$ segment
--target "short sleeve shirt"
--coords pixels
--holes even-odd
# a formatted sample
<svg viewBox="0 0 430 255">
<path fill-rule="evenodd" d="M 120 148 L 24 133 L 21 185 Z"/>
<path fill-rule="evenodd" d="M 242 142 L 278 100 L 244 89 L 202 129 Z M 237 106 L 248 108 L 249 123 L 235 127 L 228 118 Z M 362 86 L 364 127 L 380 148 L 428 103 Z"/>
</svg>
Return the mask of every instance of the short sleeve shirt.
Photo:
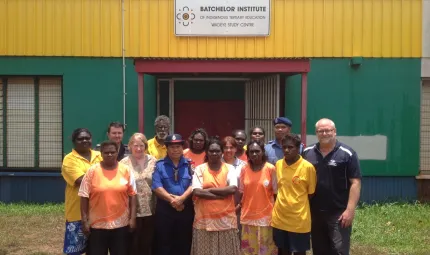
<svg viewBox="0 0 430 255">
<path fill-rule="evenodd" d="M 193 227 L 197 229 L 203 229 L 207 231 L 219 231 L 233 229 L 237 229 L 237 219 L 235 211 L 235 206 L 233 194 L 222 199 L 209 200 L 201 198 L 197 198 L 195 201 L 195 215 Z M 210 169 L 207 163 L 205 163 L 197 167 L 193 176 L 193 182 L 192 186 L 193 190 L 197 189 L 220 188 L 231 186 L 237 186 L 237 177 L 232 166 L 223 162 L 220 170 L 214 171 Z"/>
<path fill-rule="evenodd" d="M 270 225 L 274 203 L 274 196 L 277 192 L 276 169 L 272 164 L 266 163 L 260 171 L 253 171 L 248 164 L 243 168 L 240 177 L 240 192 L 244 195 L 242 196 L 241 217 L 241 224 L 265 227 Z"/>
<path fill-rule="evenodd" d="M 91 167 L 83 178 L 78 195 L 89 199 L 89 221 L 92 228 L 101 229 L 114 229 L 127 226 L 129 223 L 130 214 L 129 207 L 129 196 L 136 196 L 136 185 L 133 173 L 126 165 L 119 163 L 116 169 L 110 170 L 103 169 L 100 163 Z"/>
<path fill-rule="evenodd" d="M 291 232 L 298 233 L 308 233 L 311 229 L 311 219 L 308 195 L 315 193 L 316 181 L 316 174 L 315 169 L 312 164 L 300 157 L 298 161 L 291 165 L 287 164 L 284 159 L 280 160 L 276 163 L 276 171 L 278 186 L 277 184 L 278 190 L 277 197 L 272 215 L 272 227 Z"/>
<path fill-rule="evenodd" d="M 343 143 L 337 141 L 333 150 L 324 157 L 323 156 L 319 149 L 319 143 L 310 146 L 304 149 L 303 156 L 308 161 L 313 164 L 316 170 L 318 180 L 315 194 L 311 200 L 312 210 L 316 210 L 337 212 L 345 210 L 347 206 L 349 198 L 349 191 L 351 187 L 350 179 L 361 178 L 361 173 L 359 161 L 357 154 L 353 149 Z"/>
<path fill-rule="evenodd" d="M 191 186 L 192 176 L 189 168 L 189 164 L 187 160 L 182 156 L 176 168 L 173 163 L 169 157 L 165 157 L 164 159 L 157 161 L 154 172 L 152 178 L 152 190 L 159 188 L 163 188 L 169 193 L 175 195 L 180 196 Z M 164 213 L 177 212 L 171 206 L 168 202 L 162 199 L 158 199 L 157 204 L 156 213 L 160 212 Z"/>
<path fill-rule="evenodd" d="M 157 141 L 155 137 L 149 140 L 148 141 L 148 153 L 157 159 L 157 160 L 166 157 L 167 153 L 167 147 L 164 145 L 160 145 Z"/>
<path fill-rule="evenodd" d="M 203 153 L 197 154 L 194 153 L 188 148 L 184 150 L 183 154 L 185 158 L 191 159 L 194 166 L 196 167 L 199 165 L 203 164 L 205 160 L 206 152 L 201 152 Z"/>
<path fill-rule="evenodd" d="M 273 141 L 269 141 L 268 144 L 265 145 L 265 149 L 266 155 L 268 159 L 268 162 L 274 165 L 276 164 L 276 162 L 284 157 L 283 152 L 282 146 L 276 141 L 278 140 L 271 140 Z"/>
<path fill-rule="evenodd" d="M 99 152 L 91 150 L 91 157 L 90 161 L 80 155 L 73 149 L 72 152 L 66 155 L 64 159 L 62 164 L 61 173 L 63 177 L 66 182 L 65 197 L 65 215 L 66 221 L 70 222 L 77 221 L 81 220 L 80 205 L 80 199 L 78 195 L 79 187 L 75 185 L 75 181 L 86 173 L 91 166 L 92 165 L 101 162 L 102 158 Z"/>
</svg>

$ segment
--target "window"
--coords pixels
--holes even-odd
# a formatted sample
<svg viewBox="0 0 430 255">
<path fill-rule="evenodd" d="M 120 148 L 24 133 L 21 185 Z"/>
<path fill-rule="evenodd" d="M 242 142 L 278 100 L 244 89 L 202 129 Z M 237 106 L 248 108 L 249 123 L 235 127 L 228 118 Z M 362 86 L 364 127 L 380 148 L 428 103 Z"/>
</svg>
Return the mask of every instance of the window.
<svg viewBox="0 0 430 255">
<path fill-rule="evenodd" d="M 420 171 L 421 175 L 430 175 L 430 80 L 422 80 L 421 103 L 421 134 L 420 140 L 421 144 L 420 153 Z"/>
<path fill-rule="evenodd" d="M 61 77 L 0 77 L 0 165 L 2 168 L 23 169 L 57 169 L 61 167 L 62 157 L 62 81 Z"/>
</svg>

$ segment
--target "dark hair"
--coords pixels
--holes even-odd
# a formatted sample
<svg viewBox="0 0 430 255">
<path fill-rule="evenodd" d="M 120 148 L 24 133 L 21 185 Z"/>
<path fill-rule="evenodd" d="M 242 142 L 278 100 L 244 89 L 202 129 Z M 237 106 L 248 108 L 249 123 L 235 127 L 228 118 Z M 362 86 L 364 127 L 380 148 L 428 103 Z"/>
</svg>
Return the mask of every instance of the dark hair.
<svg viewBox="0 0 430 255">
<path fill-rule="evenodd" d="M 237 133 L 241 132 L 242 133 L 245 135 L 245 139 L 247 139 L 247 135 L 245 131 L 241 129 L 237 129 L 232 132 L 232 136 L 235 137 Z"/>
<path fill-rule="evenodd" d="M 71 137 L 72 139 L 73 144 L 76 140 L 78 135 L 83 132 L 87 132 L 90 136 L 91 138 L 92 136 L 92 135 L 90 131 L 86 128 L 78 128 L 74 130 Z"/>
<path fill-rule="evenodd" d="M 210 145 L 215 144 L 219 145 L 222 152 L 224 149 L 224 147 L 221 141 L 220 142 L 219 136 L 212 136 L 214 137 L 210 137 L 206 148 L 205 151 L 206 153 L 205 158 L 205 162 L 208 162 L 208 154 Z"/>
<path fill-rule="evenodd" d="M 253 132 L 253 131 L 258 128 L 259 129 L 261 129 L 263 133 L 264 137 L 265 135 L 265 129 L 263 127 L 259 126 L 254 126 L 254 127 L 250 129 L 249 134 L 251 137 Z"/>
<path fill-rule="evenodd" d="M 248 141 L 246 153 L 248 159 L 248 163 L 251 165 L 253 164 L 250 158 L 250 146 L 255 144 L 260 147 L 261 150 L 263 155 L 262 158 L 262 160 L 265 164 L 267 161 L 267 156 L 265 152 L 265 146 L 263 142 L 261 141 L 256 141 L 254 140 L 249 142 Z"/>
<path fill-rule="evenodd" d="M 102 142 L 100 146 L 100 152 L 103 152 L 104 148 L 108 146 L 112 146 L 111 145 L 115 146 L 115 147 L 118 152 L 119 146 L 116 142 L 108 140 L 103 142 Z"/>
<path fill-rule="evenodd" d="M 301 142 L 301 138 L 296 134 L 295 134 L 290 133 L 286 135 L 282 140 L 281 145 L 283 145 L 288 141 L 292 141 L 293 143 L 296 148 L 300 148 Z"/>
<path fill-rule="evenodd" d="M 193 148 L 193 139 L 195 135 L 200 134 L 203 136 L 204 140 L 204 149 L 206 150 L 207 145 L 209 141 L 208 139 L 208 135 L 204 128 L 199 128 L 195 130 L 191 133 L 191 134 L 188 139 L 189 147 L 192 148 Z"/>
<path fill-rule="evenodd" d="M 224 147 L 228 144 L 226 143 L 231 143 L 232 146 L 236 148 L 237 147 L 237 143 L 235 139 L 233 139 L 235 138 L 231 136 L 227 136 L 223 138 L 222 143 L 223 147 Z"/>
<path fill-rule="evenodd" d="M 122 128 L 123 132 L 125 131 L 125 128 L 123 124 L 119 122 L 111 122 L 108 127 L 107 131 L 109 134 L 111 127 L 119 128 Z"/>
</svg>

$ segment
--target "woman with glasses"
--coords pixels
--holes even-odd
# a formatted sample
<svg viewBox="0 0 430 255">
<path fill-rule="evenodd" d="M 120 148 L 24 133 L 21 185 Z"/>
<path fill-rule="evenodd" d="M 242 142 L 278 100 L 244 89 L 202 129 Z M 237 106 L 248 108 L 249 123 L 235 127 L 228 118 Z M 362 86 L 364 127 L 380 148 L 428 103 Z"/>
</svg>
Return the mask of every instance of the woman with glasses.
<svg viewBox="0 0 430 255">
<path fill-rule="evenodd" d="M 184 152 L 184 157 L 190 159 L 191 159 L 194 168 L 195 167 L 204 163 L 205 158 L 206 154 L 205 149 L 206 151 L 206 146 L 208 142 L 208 136 L 206 132 L 203 128 L 199 128 L 199 129 L 194 130 L 191 134 L 188 140 L 189 144 L 189 148 L 185 149 Z"/>
<path fill-rule="evenodd" d="M 65 208 L 66 228 L 64 242 L 64 248 L 63 252 L 66 254 L 80 254 L 86 249 L 87 239 L 82 230 L 80 208 L 80 200 L 78 193 L 80 185 L 85 174 L 92 165 L 101 162 L 102 158 L 99 152 L 91 149 L 92 143 L 92 136 L 89 130 L 85 128 L 78 128 L 73 131 L 72 136 L 73 148 L 71 152 L 65 156 L 62 166 L 61 171 L 63 177 L 66 182 L 65 199 Z"/>
</svg>

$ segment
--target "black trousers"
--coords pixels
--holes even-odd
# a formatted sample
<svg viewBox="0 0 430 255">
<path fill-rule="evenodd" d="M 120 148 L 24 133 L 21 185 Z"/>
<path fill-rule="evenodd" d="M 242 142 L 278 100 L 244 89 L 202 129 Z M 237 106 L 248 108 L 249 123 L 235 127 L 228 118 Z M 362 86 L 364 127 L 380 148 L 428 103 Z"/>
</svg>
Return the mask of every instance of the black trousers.
<svg viewBox="0 0 430 255">
<path fill-rule="evenodd" d="M 127 255 L 128 242 L 127 239 L 129 235 L 129 226 L 115 229 L 90 229 L 89 244 L 88 248 L 91 255 L 108 255 L 108 251 L 110 255 Z"/>
<path fill-rule="evenodd" d="M 128 255 L 152 255 L 152 245 L 154 229 L 155 220 L 154 216 L 148 216 L 144 217 L 136 217 L 136 229 L 130 234 L 129 241 L 129 250 Z"/>
<path fill-rule="evenodd" d="M 194 218 L 194 210 L 191 208 L 193 210 L 187 209 L 181 212 L 173 211 L 166 213 L 157 211 L 155 215 L 155 227 L 156 255 L 190 255 L 191 250 L 192 236 L 192 226 Z"/>
<path fill-rule="evenodd" d="M 340 224 L 339 218 L 343 211 L 337 212 L 331 212 L 314 210 L 311 212 L 312 222 L 311 232 L 312 250 L 314 255 L 349 255 L 350 245 L 350 239 L 352 228 L 351 226 L 347 228 L 342 228 Z"/>
</svg>

